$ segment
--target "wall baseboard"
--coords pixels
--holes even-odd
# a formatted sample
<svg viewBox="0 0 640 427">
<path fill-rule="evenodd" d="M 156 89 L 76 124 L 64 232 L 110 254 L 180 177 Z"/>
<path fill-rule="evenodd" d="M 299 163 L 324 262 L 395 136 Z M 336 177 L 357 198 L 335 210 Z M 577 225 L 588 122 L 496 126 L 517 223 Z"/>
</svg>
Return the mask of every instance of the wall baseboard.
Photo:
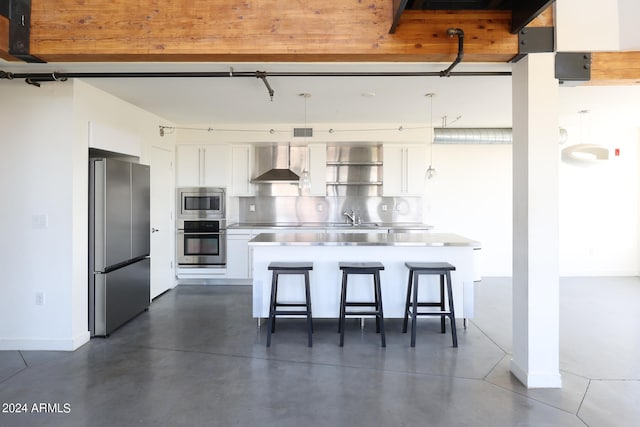
<svg viewBox="0 0 640 427">
<path fill-rule="evenodd" d="M 69 339 L 4 339 L 0 338 L 0 350 L 5 351 L 9 350 L 18 351 L 74 351 L 89 341 L 90 337 L 89 331 L 87 331 Z"/>
</svg>

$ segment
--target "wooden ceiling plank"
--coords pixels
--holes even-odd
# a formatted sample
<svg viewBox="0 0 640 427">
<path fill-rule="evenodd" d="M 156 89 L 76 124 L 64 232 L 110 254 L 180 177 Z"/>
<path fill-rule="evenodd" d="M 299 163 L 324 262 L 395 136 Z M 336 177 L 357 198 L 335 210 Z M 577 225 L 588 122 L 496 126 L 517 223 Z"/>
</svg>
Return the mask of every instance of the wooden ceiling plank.
<svg viewBox="0 0 640 427">
<path fill-rule="evenodd" d="M 640 52 L 636 51 L 630 52 L 592 52 L 591 79 L 587 84 L 594 85 L 610 85 L 614 84 L 623 85 L 633 85 L 640 84 Z"/>
</svg>

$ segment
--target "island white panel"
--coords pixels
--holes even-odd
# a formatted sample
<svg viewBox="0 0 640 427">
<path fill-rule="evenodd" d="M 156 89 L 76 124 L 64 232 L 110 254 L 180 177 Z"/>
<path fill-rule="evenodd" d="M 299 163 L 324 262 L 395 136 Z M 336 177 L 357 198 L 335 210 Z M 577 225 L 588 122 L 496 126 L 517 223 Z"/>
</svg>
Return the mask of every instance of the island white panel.
<svg viewBox="0 0 640 427">
<path fill-rule="evenodd" d="M 419 262 L 448 262 L 456 266 L 456 271 L 452 272 L 453 291 L 456 317 L 473 318 L 473 281 L 474 275 L 473 246 L 449 246 L 439 247 L 417 246 L 291 246 L 284 245 L 274 246 L 253 245 L 253 317 L 268 318 L 272 272 L 267 269 L 270 262 L 277 261 L 314 262 L 314 269 L 310 273 L 313 318 L 338 318 L 341 277 L 339 262 L 361 262 L 378 261 L 383 263 L 385 270 L 381 272 L 381 284 L 384 314 L 388 318 L 403 318 L 409 269 L 403 264 L 408 261 Z M 278 295 L 280 301 L 300 301 L 303 297 L 302 276 L 280 276 Z M 349 299 L 372 300 L 372 279 L 368 276 L 349 276 Z M 438 276 L 420 276 L 420 298 L 435 300 L 439 293 Z M 430 286 L 425 286 L 424 281 L 430 281 Z"/>
</svg>

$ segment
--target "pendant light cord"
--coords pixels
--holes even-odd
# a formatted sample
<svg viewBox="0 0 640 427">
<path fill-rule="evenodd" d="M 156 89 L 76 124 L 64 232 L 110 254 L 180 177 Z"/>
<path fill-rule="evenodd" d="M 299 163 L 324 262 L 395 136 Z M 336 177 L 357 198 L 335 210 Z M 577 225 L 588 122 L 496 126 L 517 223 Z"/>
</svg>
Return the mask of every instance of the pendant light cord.
<svg viewBox="0 0 640 427">
<path fill-rule="evenodd" d="M 430 144 L 430 168 L 433 164 L 433 145 L 435 137 L 434 133 L 433 114 L 433 98 L 434 94 L 432 92 L 429 97 L 430 99 L 430 124 L 431 132 L 430 139 L 431 137 Z"/>
</svg>

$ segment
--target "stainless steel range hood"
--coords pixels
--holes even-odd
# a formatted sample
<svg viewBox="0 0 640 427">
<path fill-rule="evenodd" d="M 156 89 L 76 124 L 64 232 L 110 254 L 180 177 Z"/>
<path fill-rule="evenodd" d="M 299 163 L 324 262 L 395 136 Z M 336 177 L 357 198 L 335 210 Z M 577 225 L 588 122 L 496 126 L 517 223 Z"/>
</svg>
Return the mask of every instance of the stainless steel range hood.
<svg viewBox="0 0 640 427">
<path fill-rule="evenodd" d="M 262 183 L 266 184 L 283 183 L 297 184 L 300 178 L 298 174 L 291 170 L 291 146 L 273 145 L 275 146 L 268 146 L 256 147 L 256 169 L 260 174 L 252 180 L 252 183 Z M 262 173 L 259 172 L 267 169 Z"/>
</svg>

